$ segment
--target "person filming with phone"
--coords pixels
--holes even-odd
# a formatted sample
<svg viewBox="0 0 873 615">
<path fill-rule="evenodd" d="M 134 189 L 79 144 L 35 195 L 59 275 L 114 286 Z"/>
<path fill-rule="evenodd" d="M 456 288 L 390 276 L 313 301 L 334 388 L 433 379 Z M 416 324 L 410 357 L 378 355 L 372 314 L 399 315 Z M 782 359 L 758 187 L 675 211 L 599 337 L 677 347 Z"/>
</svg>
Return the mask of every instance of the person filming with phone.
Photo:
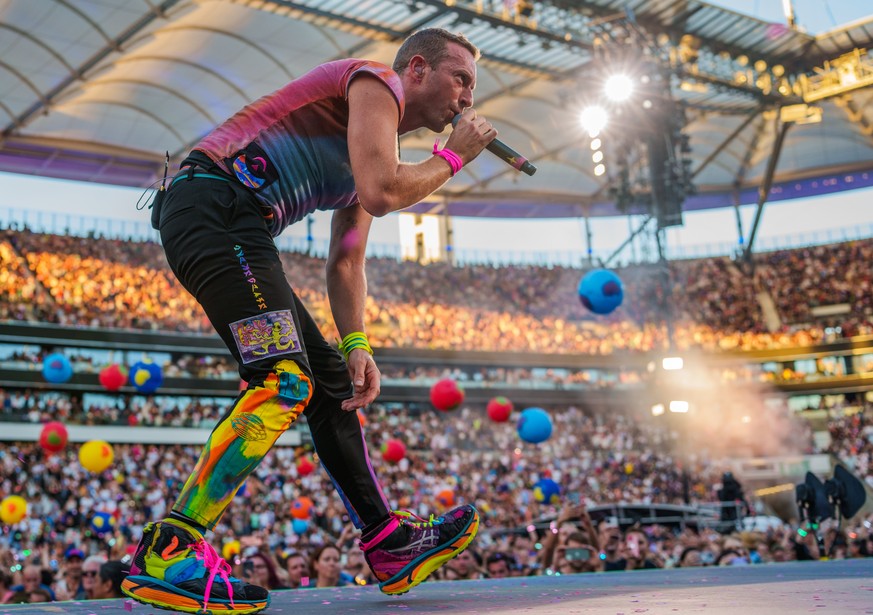
<svg viewBox="0 0 873 615">
<path fill-rule="evenodd" d="M 626 548 L 625 553 L 625 557 L 627 560 L 627 569 L 656 569 L 664 567 L 663 559 L 656 553 L 651 550 L 650 546 L 650 542 L 646 533 L 640 529 L 636 528 L 632 528 L 627 531 L 625 535 Z"/>
<path fill-rule="evenodd" d="M 602 567 L 599 555 L 599 541 L 586 507 L 584 503 L 566 505 L 562 508 L 545 540 L 540 556 L 540 563 L 543 569 L 562 574 L 571 574 L 600 571 Z M 579 520 L 579 526 L 573 521 Z"/>
</svg>

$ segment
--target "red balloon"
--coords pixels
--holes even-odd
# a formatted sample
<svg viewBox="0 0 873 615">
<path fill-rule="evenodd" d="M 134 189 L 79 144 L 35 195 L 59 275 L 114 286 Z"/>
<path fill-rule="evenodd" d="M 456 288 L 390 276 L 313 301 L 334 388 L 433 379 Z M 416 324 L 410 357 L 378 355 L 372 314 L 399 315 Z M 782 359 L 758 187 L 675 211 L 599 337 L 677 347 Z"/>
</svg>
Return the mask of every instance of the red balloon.
<svg viewBox="0 0 873 615">
<path fill-rule="evenodd" d="M 513 410 L 513 405 L 509 399 L 499 396 L 490 400 L 485 408 L 490 419 L 495 422 L 506 422 L 509 418 Z"/>
<path fill-rule="evenodd" d="M 99 374 L 99 381 L 104 388 L 109 391 L 118 391 L 127 381 L 127 370 L 123 367 L 117 364 L 111 364 L 102 369 Z"/>
<path fill-rule="evenodd" d="M 465 395 L 463 389 L 454 380 L 447 378 L 437 382 L 431 387 L 430 394 L 431 403 L 440 411 L 451 411 L 457 409 L 464 400 Z"/>
<path fill-rule="evenodd" d="M 47 453 L 57 453 L 64 449 L 68 441 L 68 433 L 64 425 L 59 422 L 48 422 L 42 428 L 39 440 L 40 447 Z"/>
<path fill-rule="evenodd" d="M 303 457 L 298 460 L 297 465 L 297 471 L 299 476 L 303 477 L 307 476 L 313 472 L 316 468 L 316 467 L 312 460 L 307 457 Z"/>
<path fill-rule="evenodd" d="M 402 441 L 395 439 L 385 441 L 381 448 L 382 456 L 384 460 L 390 463 L 397 463 L 406 456 L 406 446 Z"/>
</svg>

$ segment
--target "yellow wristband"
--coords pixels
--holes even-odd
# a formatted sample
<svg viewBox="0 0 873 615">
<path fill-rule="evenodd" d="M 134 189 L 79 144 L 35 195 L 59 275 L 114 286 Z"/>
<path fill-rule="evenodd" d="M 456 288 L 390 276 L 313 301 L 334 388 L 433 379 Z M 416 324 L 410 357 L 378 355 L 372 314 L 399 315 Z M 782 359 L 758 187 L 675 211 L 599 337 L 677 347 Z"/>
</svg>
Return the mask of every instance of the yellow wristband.
<svg viewBox="0 0 873 615">
<path fill-rule="evenodd" d="M 351 351 L 355 349 L 363 349 L 372 355 L 373 351 L 370 345 L 366 334 L 362 332 L 352 332 L 345 336 L 339 345 L 339 349 L 347 360 Z"/>
</svg>

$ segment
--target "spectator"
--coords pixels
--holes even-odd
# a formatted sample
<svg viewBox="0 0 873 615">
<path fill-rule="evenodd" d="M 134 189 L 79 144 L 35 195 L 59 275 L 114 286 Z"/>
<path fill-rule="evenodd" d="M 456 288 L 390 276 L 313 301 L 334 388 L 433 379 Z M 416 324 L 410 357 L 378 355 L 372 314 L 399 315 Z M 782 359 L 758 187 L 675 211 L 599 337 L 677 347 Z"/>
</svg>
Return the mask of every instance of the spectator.
<svg viewBox="0 0 873 615">
<path fill-rule="evenodd" d="M 287 572 L 288 584 L 288 588 L 295 589 L 301 587 L 302 579 L 307 572 L 307 568 L 306 557 L 301 553 L 297 551 L 293 551 L 285 557 L 285 568 Z"/>
<path fill-rule="evenodd" d="M 598 550 L 591 542 L 588 534 L 581 532 L 573 532 L 561 546 L 556 549 L 555 557 L 554 570 L 561 574 L 574 574 L 600 571 L 601 563 Z"/>
<path fill-rule="evenodd" d="M 29 593 L 29 603 L 39 603 L 52 602 L 53 598 L 49 590 L 41 586 L 36 588 Z"/>
<path fill-rule="evenodd" d="M 488 556 L 485 561 L 486 570 L 488 578 L 507 578 L 513 575 L 514 571 L 518 568 L 517 564 L 512 556 L 506 553 L 499 551 Z"/>
<path fill-rule="evenodd" d="M 343 572 L 354 580 L 356 584 L 361 585 L 372 584 L 377 581 L 372 575 L 371 571 L 367 565 L 363 554 L 357 541 L 352 541 L 349 547 L 345 549 L 344 553 L 345 557 L 345 564 L 343 567 Z"/>
<path fill-rule="evenodd" d="M 624 555 L 625 551 L 621 539 L 621 532 L 618 527 L 606 525 L 602 531 L 603 553 L 601 558 L 603 562 L 603 570 L 607 572 L 616 571 L 628 570 L 628 560 Z"/>
<path fill-rule="evenodd" d="M 56 599 L 53 591 L 50 586 L 44 583 L 44 578 L 43 571 L 39 565 L 33 564 L 29 564 L 22 567 L 21 576 L 22 583 L 17 585 L 10 587 L 3 599 L 3 603 L 28 603 L 32 601 L 45 601 L 40 598 L 43 591 L 48 597 L 48 602 Z"/>
<path fill-rule="evenodd" d="M 683 549 L 679 558 L 678 567 L 686 568 L 693 567 L 699 567 L 704 565 L 702 559 L 700 549 L 697 547 L 687 547 Z"/>
<path fill-rule="evenodd" d="M 633 529 L 626 532 L 626 551 L 629 569 L 652 569 L 665 567 L 662 559 L 651 550 L 649 540 L 645 532 L 638 529 Z"/>
<path fill-rule="evenodd" d="M 91 594 L 92 599 L 122 598 L 124 595 L 120 588 L 123 581 L 129 573 L 129 565 L 117 560 L 111 560 L 104 563 L 100 566 L 99 573 L 95 578 Z"/>
<path fill-rule="evenodd" d="M 482 557 L 474 548 L 470 547 L 459 554 L 444 567 L 445 572 L 444 576 L 446 580 L 459 580 L 480 579 L 484 577 L 481 566 L 483 562 Z"/>
<path fill-rule="evenodd" d="M 315 587 L 319 588 L 330 587 L 339 587 L 354 584 L 354 579 L 342 572 L 340 565 L 341 552 L 337 546 L 332 544 L 325 544 L 316 549 L 310 557 L 309 582 L 305 587 Z"/>
<path fill-rule="evenodd" d="M 107 558 L 101 555 L 90 555 L 84 561 L 82 567 L 82 584 L 85 591 L 86 599 L 94 599 L 94 593 L 96 585 L 100 572 L 101 566 L 107 562 Z"/>
<path fill-rule="evenodd" d="M 586 506 L 581 504 L 563 506 L 559 513 L 546 538 L 539 556 L 541 568 L 563 572 L 555 562 L 555 555 L 559 549 L 562 563 L 567 570 L 575 569 L 581 572 L 584 565 L 583 560 L 599 554 L 599 542 Z M 587 548 L 592 551 L 586 558 L 582 558 L 578 550 Z M 582 532 L 572 523 L 572 519 L 579 519 L 582 523 Z M 571 553 L 568 561 L 566 553 L 568 549 L 577 550 Z M 568 544 L 572 540 L 574 545 Z"/>
<path fill-rule="evenodd" d="M 280 589 L 287 589 L 280 580 L 277 571 L 273 558 L 265 554 L 261 551 L 256 551 L 244 559 L 242 566 L 244 576 L 248 582 L 271 590 Z"/>
<path fill-rule="evenodd" d="M 70 547 L 65 552 L 65 560 L 62 569 L 62 574 L 56 585 L 59 599 L 64 600 L 69 600 L 74 599 L 81 600 L 87 598 L 85 588 L 83 584 L 83 573 L 82 568 L 85 555 L 81 550 L 74 547 Z"/>
</svg>

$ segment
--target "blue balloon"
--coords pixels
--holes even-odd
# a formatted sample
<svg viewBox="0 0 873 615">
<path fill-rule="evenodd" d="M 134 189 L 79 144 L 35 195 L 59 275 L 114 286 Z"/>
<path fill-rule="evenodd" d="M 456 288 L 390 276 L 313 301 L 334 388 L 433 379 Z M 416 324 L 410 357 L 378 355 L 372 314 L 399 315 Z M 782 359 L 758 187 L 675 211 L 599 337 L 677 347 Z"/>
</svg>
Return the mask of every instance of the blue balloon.
<svg viewBox="0 0 873 615">
<path fill-rule="evenodd" d="M 587 309 L 597 314 L 608 314 L 622 304 L 624 291 L 621 279 L 614 272 L 604 269 L 594 269 L 585 274 L 581 279 L 578 286 L 578 292 L 580 300 Z"/>
<path fill-rule="evenodd" d="M 549 478 L 542 478 L 534 485 L 534 497 L 536 501 L 541 503 L 558 504 L 560 501 L 560 497 L 561 490 L 559 485 L 553 480 Z"/>
<path fill-rule="evenodd" d="M 44 358 L 42 373 L 46 381 L 56 384 L 64 383 L 70 380 L 73 374 L 72 366 L 68 358 L 62 354 L 58 353 L 53 353 Z"/>
<path fill-rule="evenodd" d="M 303 519 L 298 519 L 296 518 L 292 520 L 292 528 L 295 534 L 300 535 L 307 531 L 309 524 L 307 520 Z"/>
<path fill-rule="evenodd" d="M 517 429 L 519 436 L 523 441 L 536 444 L 545 441 L 551 436 L 552 430 L 552 422 L 547 412 L 540 408 L 533 407 L 523 410 L 517 424 Z"/>
<path fill-rule="evenodd" d="M 91 526 L 97 535 L 101 535 L 113 531 L 116 523 L 115 519 L 111 513 L 103 511 L 98 511 L 93 515 L 91 522 Z"/>
<path fill-rule="evenodd" d="M 141 361 L 136 363 L 130 368 L 129 377 L 130 384 L 140 393 L 149 394 L 154 393 L 163 383 L 162 371 L 160 366 L 150 361 Z"/>
</svg>

